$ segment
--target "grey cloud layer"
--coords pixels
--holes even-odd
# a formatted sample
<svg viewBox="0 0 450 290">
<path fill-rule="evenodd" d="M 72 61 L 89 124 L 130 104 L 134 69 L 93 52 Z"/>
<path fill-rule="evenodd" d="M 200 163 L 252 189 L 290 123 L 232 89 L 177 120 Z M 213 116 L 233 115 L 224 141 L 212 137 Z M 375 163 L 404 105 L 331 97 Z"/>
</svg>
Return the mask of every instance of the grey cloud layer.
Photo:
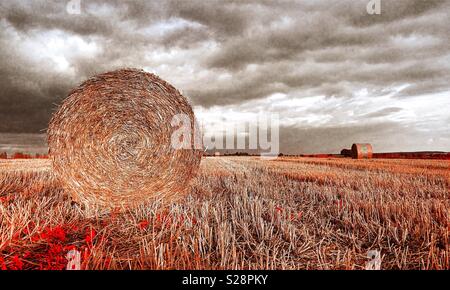
<svg viewBox="0 0 450 290">
<path fill-rule="evenodd" d="M 450 63 L 450 41 L 448 31 L 450 24 L 450 0 L 382 0 L 382 14 L 370 16 L 365 12 L 368 0 L 240 1 L 206 1 L 196 0 L 174 1 L 119 1 L 81 0 L 81 15 L 69 15 L 66 11 L 67 1 L 7 1 L 0 3 L 0 110 L 1 116 L 0 131 L 19 132 L 36 132 L 45 128 L 55 103 L 59 102 L 73 86 L 92 74 L 123 66 L 145 67 L 158 73 L 184 91 L 196 105 L 206 107 L 236 104 L 281 93 L 303 97 L 322 95 L 340 98 L 353 98 L 356 91 L 364 88 L 376 92 L 406 84 L 411 85 L 395 96 L 399 98 L 450 91 L 449 79 Z M 39 39 L 41 33 L 57 31 L 67 36 L 76 36 L 99 47 L 99 52 L 92 56 L 74 53 L 66 57 L 71 67 L 65 71 L 55 71 L 54 65 L 41 58 L 32 59 L 32 48 L 19 48 L 27 39 Z M 374 110 L 373 117 L 380 117 L 399 112 L 400 107 L 386 110 Z M 164 53 L 170 54 L 166 64 L 162 64 Z M 154 58 L 148 57 L 152 52 L 157 53 Z"/>
</svg>

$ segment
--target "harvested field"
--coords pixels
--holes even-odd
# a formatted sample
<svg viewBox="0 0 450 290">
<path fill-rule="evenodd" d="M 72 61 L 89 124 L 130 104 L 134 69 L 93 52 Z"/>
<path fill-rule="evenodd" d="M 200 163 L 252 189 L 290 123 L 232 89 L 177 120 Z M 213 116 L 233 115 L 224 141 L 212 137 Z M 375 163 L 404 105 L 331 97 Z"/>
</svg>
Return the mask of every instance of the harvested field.
<svg viewBox="0 0 450 290">
<path fill-rule="evenodd" d="M 417 160 L 377 159 L 369 160 L 297 158 L 288 157 L 270 161 L 252 157 L 217 157 L 202 159 L 200 174 L 191 186 L 188 196 L 170 205 L 148 204 L 123 212 L 101 213 L 86 209 L 73 202 L 52 176 L 49 160 L 0 160 L 0 267 L 4 269 L 65 269 L 67 250 L 76 249 L 82 253 L 82 269 L 364 269 L 368 250 L 381 250 L 383 269 L 450 269 L 448 240 L 449 214 L 450 162 L 443 160 Z"/>
</svg>

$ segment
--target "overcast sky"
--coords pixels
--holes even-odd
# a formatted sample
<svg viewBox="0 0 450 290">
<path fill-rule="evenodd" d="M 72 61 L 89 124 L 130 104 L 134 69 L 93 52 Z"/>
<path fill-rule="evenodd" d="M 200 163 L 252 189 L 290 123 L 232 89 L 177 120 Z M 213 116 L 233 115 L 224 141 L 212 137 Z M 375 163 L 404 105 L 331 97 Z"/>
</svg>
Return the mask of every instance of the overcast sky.
<svg viewBox="0 0 450 290">
<path fill-rule="evenodd" d="M 450 1 L 418 0 L 381 0 L 381 15 L 369 15 L 365 9 L 369 0 L 239 1 L 188 0 L 180 1 L 106 1 L 81 0 L 80 14 L 68 14 L 67 1 L 33 1 L 1 0 L 0 5 L 0 132 L 19 133 L 38 133 L 46 129 L 51 114 L 70 89 L 91 75 L 121 67 L 136 67 L 155 73 L 171 83 L 189 97 L 199 118 L 209 131 L 218 129 L 220 125 L 249 120 L 256 113 L 278 113 L 280 117 L 280 135 L 281 151 L 289 153 L 335 152 L 356 142 L 371 142 L 377 151 L 450 150 Z"/>
</svg>

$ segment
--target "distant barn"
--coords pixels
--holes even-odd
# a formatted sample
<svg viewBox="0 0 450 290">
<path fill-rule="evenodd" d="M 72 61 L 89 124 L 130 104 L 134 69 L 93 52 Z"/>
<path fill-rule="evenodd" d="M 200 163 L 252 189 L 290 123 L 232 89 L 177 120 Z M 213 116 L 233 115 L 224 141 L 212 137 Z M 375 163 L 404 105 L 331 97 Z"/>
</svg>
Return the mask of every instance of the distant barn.
<svg viewBox="0 0 450 290">
<path fill-rule="evenodd" d="M 353 143 L 351 151 L 353 153 L 351 154 L 353 159 L 369 159 L 373 158 L 373 148 L 371 144 L 354 144 Z"/>
<path fill-rule="evenodd" d="M 7 159 L 7 153 L 5 152 L 1 152 L 0 155 L 0 159 Z"/>
</svg>

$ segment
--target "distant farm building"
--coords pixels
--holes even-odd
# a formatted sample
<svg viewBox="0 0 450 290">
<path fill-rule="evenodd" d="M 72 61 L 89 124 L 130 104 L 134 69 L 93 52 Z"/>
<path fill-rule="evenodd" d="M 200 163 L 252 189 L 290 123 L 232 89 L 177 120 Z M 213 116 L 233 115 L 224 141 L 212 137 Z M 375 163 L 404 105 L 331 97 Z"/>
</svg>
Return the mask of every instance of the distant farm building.
<svg viewBox="0 0 450 290">
<path fill-rule="evenodd" d="M 353 159 L 369 159 L 373 158 L 373 148 L 371 144 L 354 144 L 353 143 L 351 151 L 353 153 L 351 154 Z"/>
<path fill-rule="evenodd" d="M 7 153 L 6 152 L 2 152 L 1 154 L 0 152 L 0 159 L 7 159 Z"/>
<path fill-rule="evenodd" d="M 221 153 L 220 152 L 216 152 L 215 151 L 214 156 L 221 156 Z"/>
<path fill-rule="evenodd" d="M 352 150 L 350 149 L 342 149 L 340 154 L 343 156 L 348 157 L 352 157 Z"/>
</svg>

